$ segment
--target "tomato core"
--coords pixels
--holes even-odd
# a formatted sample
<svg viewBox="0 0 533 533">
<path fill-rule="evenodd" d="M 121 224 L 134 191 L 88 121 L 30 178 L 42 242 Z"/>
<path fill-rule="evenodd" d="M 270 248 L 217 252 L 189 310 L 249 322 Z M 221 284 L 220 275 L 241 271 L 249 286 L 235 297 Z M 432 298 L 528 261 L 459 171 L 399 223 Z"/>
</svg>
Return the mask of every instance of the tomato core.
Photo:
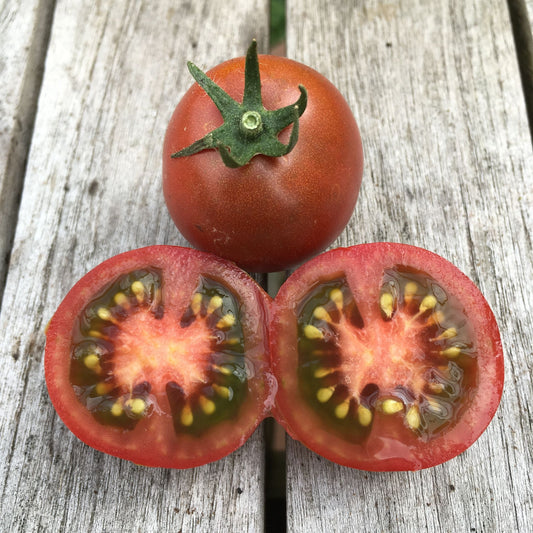
<svg viewBox="0 0 533 533">
<path fill-rule="evenodd" d="M 208 372 L 212 352 L 211 347 L 210 330 L 203 320 L 196 321 L 187 328 L 182 328 L 173 317 L 166 314 L 160 320 L 146 313 L 140 312 L 129 317 L 120 324 L 120 328 L 116 338 L 113 362 L 114 366 L 114 377 L 117 385 L 126 390 L 133 390 L 136 384 L 146 382 L 151 383 L 153 393 L 165 392 L 167 382 L 172 381 L 179 383 L 185 394 L 189 396 L 208 381 Z"/>
<path fill-rule="evenodd" d="M 342 347 L 341 366 L 344 370 L 344 380 L 352 396 L 357 397 L 368 383 L 376 383 L 381 390 L 392 391 L 398 383 L 406 384 L 416 393 L 421 392 L 424 384 L 423 376 L 425 367 L 419 364 L 425 360 L 423 328 L 411 322 L 409 317 L 400 312 L 395 321 L 384 322 L 376 324 L 372 323 L 362 329 L 353 327 L 343 316 L 337 325 L 338 343 Z"/>
</svg>

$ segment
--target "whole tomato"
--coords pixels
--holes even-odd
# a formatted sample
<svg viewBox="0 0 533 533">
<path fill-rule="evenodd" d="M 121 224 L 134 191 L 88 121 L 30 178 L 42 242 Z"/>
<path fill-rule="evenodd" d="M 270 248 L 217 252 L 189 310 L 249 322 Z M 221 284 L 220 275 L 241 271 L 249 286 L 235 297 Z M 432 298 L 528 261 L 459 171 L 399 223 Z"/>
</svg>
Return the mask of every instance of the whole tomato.
<svg viewBox="0 0 533 533">
<path fill-rule="evenodd" d="M 363 168 L 363 154 L 359 130 L 349 106 L 335 86 L 319 73 L 303 64 L 281 57 L 257 54 L 254 41 L 246 57 L 226 61 L 204 74 L 190 63 L 189 68 L 199 83 L 191 87 L 176 107 L 167 129 L 163 151 L 163 189 L 167 207 L 177 227 L 189 242 L 196 247 L 234 261 L 246 270 L 258 272 L 280 271 L 298 264 L 327 247 L 345 227 L 354 209 L 360 186 Z M 240 122 L 257 118 L 248 112 L 249 107 L 264 112 L 261 132 L 249 142 L 260 146 L 263 133 L 267 136 L 265 152 L 257 153 L 246 144 L 254 135 L 244 136 Z M 246 163 L 234 168 L 224 161 L 237 152 L 237 147 L 231 144 L 235 138 L 252 155 Z M 289 121 L 281 122 L 281 132 L 272 130 L 269 116 L 279 109 L 295 116 Z M 231 131 L 231 141 L 216 142 L 209 133 L 223 126 Z M 288 149 L 277 158 L 265 154 L 273 143 Z M 204 92 L 209 78 L 215 81 L 214 100 Z M 176 157 L 176 153 L 191 145 L 196 148 L 183 157 Z M 235 113 L 225 113 L 223 106 L 232 102 Z M 245 82 L 245 69 L 251 81 Z"/>
</svg>

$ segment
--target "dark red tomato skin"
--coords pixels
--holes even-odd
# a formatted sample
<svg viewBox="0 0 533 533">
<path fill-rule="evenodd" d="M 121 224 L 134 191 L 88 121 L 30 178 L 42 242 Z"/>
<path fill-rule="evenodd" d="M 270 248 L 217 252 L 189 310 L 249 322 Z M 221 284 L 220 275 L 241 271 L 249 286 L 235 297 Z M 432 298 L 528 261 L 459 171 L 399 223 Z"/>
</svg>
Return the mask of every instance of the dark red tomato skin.
<svg viewBox="0 0 533 533">
<path fill-rule="evenodd" d="M 489 305 L 473 282 L 448 261 L 433 253 L 414 246 L 392 243 L 372 243 L 337 249 L 321 254 L 295 271 L 281 288 L 273 303 L 271 317 L 271 367 L 279 385 L 273 414 L 291 436 L 322 456 L 341 465 L 369 471 L 400 471 L 417 470 L 438 465 L 460 454 L 473 444 L 483 432 L 495 414 L 501 398 L 504 379 L 504 359 L 498 326 Z M 464 307 L 474 333 L 474 341 L 478 347 L 477 352 L 479 372 L 478 385 L 469 405 L 457 421 L 442 433 L 426 442 L 414 438 L 403 441 L 406 429 L 402 422 L 392 421 L 386 433 L 377 428 L 363 446 L 350 443 L 328 432 L 317 414 L 309 406 L 299 392 L 296 366 L 298 358 L 295 309 L 313 285 L 338 273 L 345 273 L 349 284 L 358 287 L 358 298 L 365 299 L 367 289 L 377 299 L 376 272 L 396 265 L 408 265 L 425 272 L 434 278 L 444 290 L 455 296 Z"/>
<path fill-rule="evenodd" d="M 45 375 L 50 398 L 58 414 L 68 428 L 82 441 L 95 449 L 144 466 L 184 469 L 198 466 L 218 460 L 242 446 L 263 419 L 269 415 L 273 385 L 269 375 L 268 346 L 268 314 L 270 298 L 250 276 L 230 262 L 209 254 L 192 249 L 175 246 L 155 245 L 119 254 L 96 266 L 75 284 L 58 307 L 46 330 Z M 172 297 L 177 310 L 184 309 L 201 273 L 221 280 L 241 298 L 242 311 L 246 316 L 243 326 L 248 348 L 247 362 L 254 371 L 248 382 L 249 398 L 241 408 L 238 419 L 224 422 L 213 431 L 200 438 L 184 436 L 180 442 L 175 440 L 170 415 L 150 417 L 147 423 L 129 431 L 99 424 L 77 398 L 70 381 L 70 366 L 72 333 L 80 313 L 110 281 L 130 271 L 146 267 L 161 269 L 165 277 L 164 281 L 170 292 L 173 285 L 178 296 Z"/>
<path fill-rule="evenodd" d="M 299 139 L 294 149 L 286 156 L 275 158 L 256 156 L 246 165 L 237 169 L 225 167 L 217 150 L 207 150 L 188 157 L 172 159 L 170 155 L 204 136 L 222 123 L 220 112 L 201 88 L 196 84 L 189 89 L 174 111 L 166 133 L 163 151 L 163 191 L 170 214 L 178 228 L 188 241 L 196 247 L 234 261 L 246 270 L 258 272 L 279 271 L 298 264 L 327 247 L 345 227 L 354 209 L 360 186 L 363 168 L 363 153 L 359 130 L 349 106 L 340 93 L 325 77 L 305 65 L 282 57 L 261 54 L 259 58 L 263 104 L 266 109 L 277 109 L 297 102 L 300 83 L 308 90 L 308 105 L 300 120 Z M 206 73 L 237 101 L 241 102 L 244 88 L 244 57 L 221 63 Z M 289 131 L 285 129 L 279 139 L 288 143 Z"/>
</svg>

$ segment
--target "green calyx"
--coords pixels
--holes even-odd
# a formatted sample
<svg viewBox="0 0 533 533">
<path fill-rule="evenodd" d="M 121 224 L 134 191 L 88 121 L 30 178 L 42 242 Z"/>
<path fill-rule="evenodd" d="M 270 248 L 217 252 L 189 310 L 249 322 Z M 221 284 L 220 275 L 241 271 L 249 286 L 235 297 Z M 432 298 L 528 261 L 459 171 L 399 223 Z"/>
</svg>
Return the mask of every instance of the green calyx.
<svg viewBox="0 0 533 533">
<path fill-rule="evenodd" d="M 266 110 L 262 104 L 260 75 L 256 40 L 250 46 L 246 55 L 244 93 L 242 105 L 236 101 L 192 63 L 188 63 L 189 70 L 195 79 L 213 101 L 221 113 L 224 121 L 221 126 L 185 148 L 171 155 L 172 158 L 189 156 L 206 149 L 217 149 L 227 167 L 235 168 L 245 165 L 256 155 L 261 154 L 273 157 L 278 157 L 288 154 L 294 147 L 298 139 L 299 129 L 299 118 L 307 106 L 307 90 L 299 84 L 300 96 L 296 103 L 274 111 Z M 278 140 L 279 133 L 290 124 L 293 124 L 289 141 L 286 146 Z"/>
</svg>

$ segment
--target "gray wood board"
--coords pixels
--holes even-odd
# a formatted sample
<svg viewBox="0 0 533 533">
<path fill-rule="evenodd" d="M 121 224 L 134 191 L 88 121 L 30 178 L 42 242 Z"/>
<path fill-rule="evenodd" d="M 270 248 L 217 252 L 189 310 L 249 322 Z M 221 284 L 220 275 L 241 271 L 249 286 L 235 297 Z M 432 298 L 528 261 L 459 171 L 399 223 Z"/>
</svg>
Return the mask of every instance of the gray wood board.
<svg viewBox="0 0 533 533">
<path fill-rule="evenodd" d="M 258 39 L 260 51 L 266 51 L 268 39 L 268 2 L 230 1 L 223 10 L 212 1 L 184 2 L 92 2 L 58 0 L 55 11 L 13 248 L 0 316 L 0 400 L 3 407 L 0 417 L 0 514 L 4 531 L 174 531 L 209 530 L 262 531 L 263 523 L 264 446 L 261 428 L 238 452 L 214 464 L 187 471 L 177 471 L 143 468 L 100 453 L 79 442 L 59 420 L 48 398 L 43 372 L 44 328 L 60 301 L 77 279 L 101 261 L 117 253 L 149 244 L 186 244 L 167 215 L 161 191 L 161 154 L 164 131 L 176 103 L 193 81 L 186 68 L 186 59 L 194 60 L 202 69 L 244 53 L 253 36 Z M 16 28 L 6 24 L 16 38 Z"/>
<path fill-rule="evenodd" d="M 376 241 L 398 241 L 429 248 L 450 260 L 476 282 L 492 306 L 501 328 L 506 358 L 506 381 L 501 405 L 489 428 L 468 451 L 443 465 L 416 473 L 368 473 L 341 467 L 319 457 L 288 438 L 287 463 L 288 531 L 530 531 L 533 511 L 531 488 L 532 456 L 532 311 L 533 158 L 524 102 L 506 3 L 494 0 L 454 1 L 322 1 L 311 3 L 295 0 L 289 2 L 287 55 L 315 67 L 333 81 L 349 101 L 361 129 L 366 159 L 362 190 L 353 218 L 334 246 Z"/>
<path fill-rule="evenodd" d="M 0 229 L 0 302 L 2 295 L 10 250 L 15 229 L 18 205 L 24 177 L 24 169 L 31 136 L 39 87 L 42 76 L 42 69 L 53 8 L 53 2 L 33 0 L 1 0 L 0 6 Z"/>
</svg>

